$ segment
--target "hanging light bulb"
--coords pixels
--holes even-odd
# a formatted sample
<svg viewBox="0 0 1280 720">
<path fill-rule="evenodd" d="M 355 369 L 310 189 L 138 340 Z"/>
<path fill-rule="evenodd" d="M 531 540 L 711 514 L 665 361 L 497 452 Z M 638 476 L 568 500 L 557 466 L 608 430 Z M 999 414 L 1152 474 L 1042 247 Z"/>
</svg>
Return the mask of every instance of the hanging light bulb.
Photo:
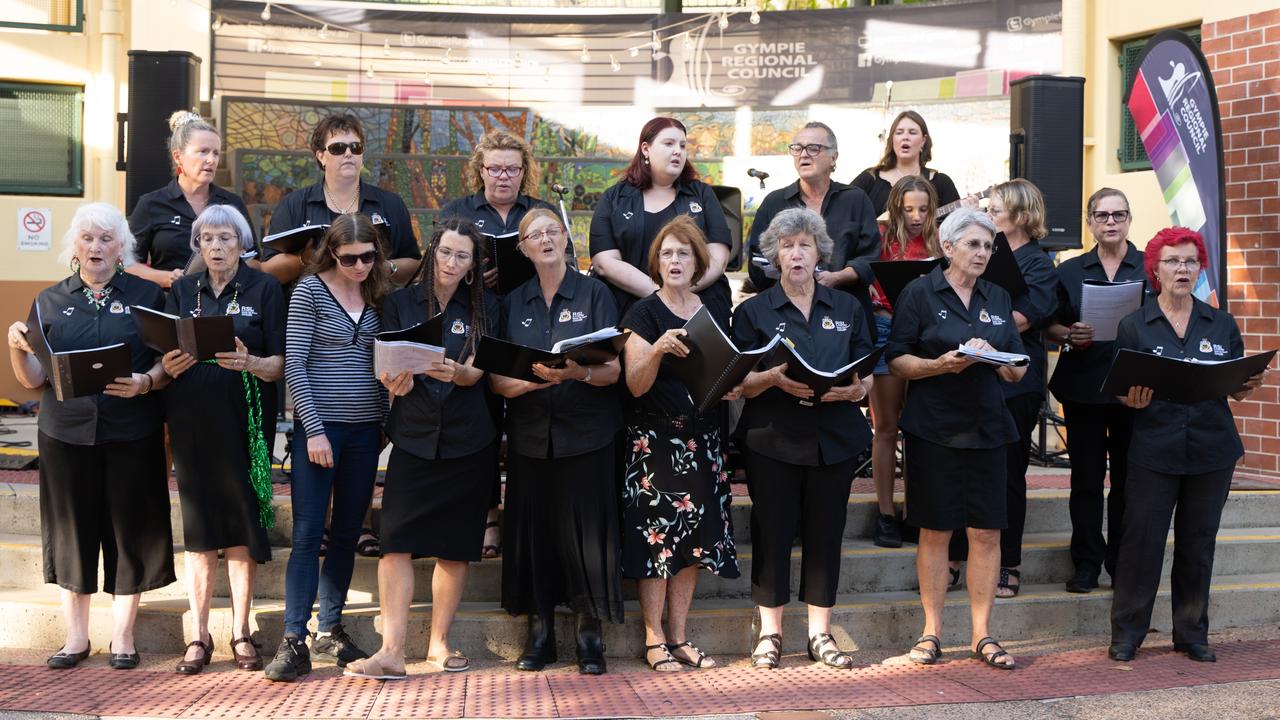
<svg viewBox="0 0 1280 720">
<path fill-rule="evenodd" d="M 383 55 L 387 57 L 390 57 L 392 53 L 389 40 L 384 40 Z"/>
<path fill-rule="evenodd" d="M 610 54 L 610 64 L 612 72 L 618 72 L 621 70 L 621 66 L 619 62 L 615 58 L 613 54 Z"/>
<path fill-rule="evenodd" d="M 223 21 L 220 15 L 216 15 L 214 19 L 211 24 L 211 29 L 215 32 L 219 31 L 223 25 Z"/>
<path fill-rule="evenodd" d="M 375 74 L 374 65 L 370 64 L 366 72 L 366 77 L 369 79 L 375 79 Z"/>
<path fill-rule="evenodd" d="M 650 46 L 653 51 L 656 52 L 661 50 L 661 42 L 659 38 L 658 34 L 655 30 L 652 35 Z"/>
<path fill-rule="evenodd" d="M 760 14 L 758 9 L 752 8 L 749 18 L 750 23 L 757 26 L 760 22 Z"/>
<path fill-rule="evenodd" d="M 727 29 L 729 25 L 729 16 L 727 11 L 721 14 L 721 16 L 718 22 L 718 28 L 722 31 Z"/>
<path fill-rule="evenodd" d="M 587 45 L 584 43 L 580 53 L 580 59 L 582 63 L 588 63 L 590 60 L 590 54 Z"/>
<path fill-rule="evenodd" d="M 267 2 L 264 7 L 260 14 L 260 17 L 263 22 L 268 22 L 271 18 L 271 3 Z"/>
<path fill-rule="evenodd" d="M 327 24 L 324 24 L 318 33 L 317 37 L 321 40 L 326 40 L 328 37 L 328 28 Z"/>
<path fill-rule="evenodd" d="M 313 65 L 316 67 L 320 67 L 322 66 L 322 62 L 320 58 L 316 57 L 313 61 Z"/>
<path fill-rule="evenodd" d="M 628 50 L 630 57 L 637 57 L 639 52 L 639 47 L 632 47 Z"/>
</svg>

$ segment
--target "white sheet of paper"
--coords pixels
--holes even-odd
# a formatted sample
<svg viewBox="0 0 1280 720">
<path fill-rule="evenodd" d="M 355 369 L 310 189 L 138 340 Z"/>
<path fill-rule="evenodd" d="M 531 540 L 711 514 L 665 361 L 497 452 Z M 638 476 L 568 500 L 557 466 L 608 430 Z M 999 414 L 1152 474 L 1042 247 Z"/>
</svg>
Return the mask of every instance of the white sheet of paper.
<svg viewBox="0 0 1280 720">
<path fill-rule="evenodd" d="M 1144 284 L 1140 281 L 1117 283 L 1093 283 L 1085 281 L 1082 288 L 1080 321 L 1091 326 L 1094 331 L 1093 341 L 1098 342 L 1109 342 L 1115 340 L 1119 321 L 1141 307 Z"/>
<path fill-rule="evenodd" d="M 445 350 L 441 347 L 404 341 L 395 341 L 389 342 L 375 341 L 374 354 L 374 366 L 375 376 L 380 378 L 384 372 L 393 378 L 405 370 L 414 375 L 424 374 L 433 362 L 443 362 Z"/>
</svg>

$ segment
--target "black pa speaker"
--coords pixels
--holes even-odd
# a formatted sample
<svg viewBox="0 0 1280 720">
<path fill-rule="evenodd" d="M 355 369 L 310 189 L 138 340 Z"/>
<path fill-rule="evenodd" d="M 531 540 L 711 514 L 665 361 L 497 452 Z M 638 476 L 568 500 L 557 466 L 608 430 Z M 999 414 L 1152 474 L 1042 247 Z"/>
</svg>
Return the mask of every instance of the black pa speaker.
<svg viewBox="0 0 1280 720">
<path fill-rule="evenodd" d="M 727 272 L 741 268 L 742 258 L 744 219 L 742 193 L 738 187 L 713 185 L 712 188 L 722 208 L 732 240 L 731 253 L 727 267 Z"/>
<path fill-rule="evenodd" d="M 131 213 L 141 195 L 165 186 L 173 177 L 167 144 L 170 133 L 167 121 L 173 112 L 180 110 L 197 111 L 199 104 L 201 59 L 190 52 L 180 51 L 148 51 L 130 50 L 129 55 L 128 111 L 118 116 L 117 146 L 118 150 L 117 169 L 126 172 L 126 214 Z"/>
<path fill-rule="evenodd" d="M 1038 241 L 1047 250 L 1082 248 L 1083 120 L 1083 94 L 1084 78 L 1037 75 L 1023 78 L 1010 83 L 1011 120 L 1010 151 L 1010 178 L 1024 178 L 1036 185 L 1045 199 L 1048 235 Z"/>
</svg>

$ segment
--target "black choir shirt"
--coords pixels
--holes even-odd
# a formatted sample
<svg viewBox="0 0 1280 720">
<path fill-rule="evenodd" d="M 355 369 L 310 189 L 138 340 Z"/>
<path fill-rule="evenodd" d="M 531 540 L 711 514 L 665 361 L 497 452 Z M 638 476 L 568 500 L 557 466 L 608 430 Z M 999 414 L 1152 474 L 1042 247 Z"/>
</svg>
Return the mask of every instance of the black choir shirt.
<svg viewBox="0 0 1280 720">
<path fill-rule="evenodd" d="M 1209 473 L 1232 467 L 1244 452 L 1227 397 L 1190 404 L 1154 400 L 1144 409 L 1135 411 L 1129 462 L 1157 472 L 1176 475 Z M 1129 349 L 1179 359 L 1219 361 L 1243 357 L 1245 347 L 1233 316 L 1194 298 L 1185 338 L 1180 339 L 1154 300 L 1120 321 L 1114 350 Z"/>
<path fill-rule="evenodd" d="M 501 215 L 487 200 L 482 189 L 474 194 L 458 198 L 445 205 L 439 213 L 439 218 L 458 217 L 472 221 L 482 233 L 492 236 L 500 236 L 517 232 L 521 221 L 529 211 L 538 208 L 547 209 L 559 216 L 558 208 L 545 201 L 522 194 L 518 194 L 504 221 Z"/>
<path fill-rule="evenodd" d="M 673 370 L 673 364 L 679 361 L 673 356 L 664 352 L 654 382 L 649 391 L 637 398 L 624 389 L 628 412 L 634 414 L 642 413 L 670 417 L 688 417 L 696 415 L 696 410 L 686 387 Z M 652 345 L 668 330 L 683 327 L 687 321 L 677 315 L 654 293 L 634 303 L 623 318 L 619 326 L 628 329 Z M 728 314 L 712 313 L 712 318 L 726 334 L 730 326 Z M 717 410 L 712 408 L 705 417 L 710 420 L 715 419 Z M 618 381 L 625 384 L 625 375 Z"/>
<path fill-rule="evenodd" d="M 1101 391 L 1114 354 L 1113 341 L 1095 342 L 1084 348 L 1064 346 L 1049 384 L 1049 389 L 1059 401 L 1089 404 L 1120 404 L 1117 398 Z M 1084 280 L 1113 281 L 1117 282 L 1138 281 L 1146 282 L 1143 253 L 1131 243 L 1127 243 L 1127 250 L 1113 278 L 1108 278 L 1095 248 L 1084 254 L 1065 261 L 1058 266 L 1058 310 L 1056 322 L 1068 327 L 1080 320 L 1082 289 Z"/>
<path fill-rule="evenodd" d="M 624 181 L 611 186 L 600 196 L 590 226 L 589 252 L 591 256 L 610 250 L 620 250 L 622 260 L 647 274 L 649 249 L 662 225 L 646 217 L 641 189 Z M 662 215 L 667 221 L 679 214 L 689 215 L 699 225 L 709 243 L 717 243 L 732 248 L 733 242 L 722 208 L 711 186 L 698 180 L 677 184 L 673 211 L 666 208 L 650 215 Z M 723 276 L 699 294 L 710 309 L 727 314 L 731 307 L 731 294 L 727 278 Z M 638 298 L 619 288 L 609 285 L 620 313 L 625 313 Z"/>
<path fill-rule="evenodd" d="M 373 223 L 383 230 L 390 259 L 419 259 L 421 254 L 405 203 L 398 195 L 361 180 L 359 211 L 369 217 Z M 340 214 L 328 208 L 322 182 L 292 192 L 279 202 L 272 215 L 268 234 L 273 234 L 308 225 L 331 224 Z M 280 251 L 265 247 L 261 258 L 265 260 L 277 255 Z"/>
<path fill-rule="evenodd" d="M 612 386 L 598 387 L 573 379 L 507 399 L 506 427 L 510 450 L 530 458 L 543 459 L 574 456 L 599 449 L 609 444 L 621 427 L 621 413 L 617 388 Z M 616 326 L 618 319 L 616 307 L 608 287 L 599 280 L 568 270 L 549 308 L 544 300 L 537 275 L 503 298 L 502 338 L 525 346 L 549 350 L 558 341 Z"/>
<path fill-rule="evenodd" d="M 888 181 L 880 177 L 878 172 L 873 168 L 869 168 L 855 177 L 851 184 L 866 193 L 871 200 L 876 218 L 882 215 L 885 211 L 892 186 Z M 927 179 L 934 188 L 940 207 L 962 199 L 954 183 L 950 177 L 943 173 L 925 169 L 930 176 Z"/>
<path fill-rule="evenodd" d="M 940 266 L 925 276 L 909 283 L 895 304 L 893 324 L 885 349 L 886 361 L 908 354 L 931 361 L 975 338 L 984 339 L 1000 352 L 1025 353 L 1012 316 L 1012 304 L 1006 290 L 981 278 L 976 281 L 967 309 L 944 275 Z M 1008 384 L 1000 379 L 995 366 L 976 362 L 961 372 L 910 380 L 899 425 L 905 431 L 930 442 L 953 448 L 990 449 L 1018 440 L 1018 432 L 1005 404 L 1001 386 Z"/>
<path fill-rule="evenodd" d="M 1057 271 L 1049 257 L 1034 239 L 1012 252 L 1029 291 L 1012 299 L 1012 308 L 1025 316 L 1030 324 L 1028 330 L 1021 335 L 1024 352 L 1031 358 L 1027 371 L 1018 383 L 1002 383 L 1003 394 L 1007 399 L 1025 394 L 1044 395 L 1047 372 L 1047 354 L 1042 329 L 1053 322 L 1058 303 L 1057 292 L 1059 279 Z"/>
<path fill-rule="evenodd" d="M 162 311 L 165 304 L 164 292 L 157 284 L 126 273 L 116 273 L 108 284 L 111 291 L 102 309 L 95 308 L 83 293 L 85 286 L 78 272 L 40 292 L 37 297 L 43 322 L 50 326 L 46 334 L 54 352 L 89 349 L 124 342 L 130 346 L 132 372 L 145 372 L 154 366 L 158 353 L 146 345 L 138 333 L 130 308 L 135 305 Z M 37 428 L 47 436 L 68 444 L 91 445 L 139 440 L 160 431 L 164 411 L 155 392 L 131 398 L 120 398 L 100 393 L 58 402 L 51 384 L 47 384 L 42 395 Z M 35 332 L 28 330 L 29 342 L 35 342 Z"/>
<path fill-rule="evenodd" d="M 762 347 L 777 333 L 794 343 L 796 352 L 818 370 L 834 370 L 871 353 L 873 346 L 864 315 L 853 296 L 816 284 L 808 320 L 792 303 L 780 283 L 741 303 L 735 310 L 732 321 L 732 338 L 738 349 L 745 350 Z M 746 402 L 734 436 L 750 450 L 779 461 L 806 466 L 830 465 L 855 457 L 865 449 L 871 440 L 871 430 L 857 404 L 852 402 L 816 402 L 810 405 L 776 387 L 772 387 Z"/>
<path fill-rule="evenodd" d="M 275 278 L 240 261 L 237 272 L 216 297 L 208 280 L 207 271 L 181 277 L 172 284 L 166 305 L 166 312 L 184 317 L 228 315 L 232 317 L 236 335 L 245 345 L 249 354 L 259 357 L 283 356 L 285 352 L 286 320 L 286 309 L 282 287 Z M 266 408 L 268 393 L 263 392 L 263 401 Z M 269 419 L 264 410 L 264 420 Z"/>
<path fill-rule="evenodd" d="M 184 269 L 193 253 L 191 246 L 192 227 L 196 217 L 175 177 L 166 187 L 142 195 L 129 217 L 129 227 L 136 240 L 135 253 L 140 262 L 148 263 L 154 270 Z M 242 199 L 232 191 L 210 184 L 208 205 L 230 205 L 242 214 L 252 229 L 254 224 Z"/>
<path fill-rule="evenodd" d="M 483 377 L 475 385 L 463 387 L 433 379 L 424 374 L 414 376 L 413 387 L 407 395 L 394 399 L 385 430 L 396 447 L 417 457 L 429 460 L 461 458 L 481 451 L 495 441 L 498 431 L 488 407 L 487 377 Z M 415 284 L 392 293 L 383 303 L 382 322 L 384 331 L 402 330 L 428 320 L 428 305 L 422 284 Z M 468 287 L 461 283 L 444 309 L 443 337 L 446 357 L 462 364 L 467 360 L 462 355 L 471 326 L 471 299 Z M 499 333 L 501 309 L 497 296 L 486 291 L 483 296 L 486 325 L 480 332 L 493 336 Z"/>
<path fill-rule="evenodd" d="M 823 202 L 820 214 L 826 223 L 828 235 L 833 239 L 832 258 L 820 268 L 835 272 L 849 267 L 858 272 L 859 281 L 839 288 L 854 295 L 861 305 L 873 336 L 875 331 L 869 288 L 875 277 L 869 262 L 880 261 L 881 237 L 871 202 L 863 191 L 855 187 L 832 181 Z M 764 268 L 755 261 L 763 258 L 760 248 L 760 238 L 778 213 L 786 209 L 806 207 L 798 180 L 789 186 L 770 192 L 765 198 L 756 214 L 748 240 L 749 259 L 748 272 L 753 285 L 760 291 L 770 288 L 777 280 L 766 276 Z"/>
</svg>

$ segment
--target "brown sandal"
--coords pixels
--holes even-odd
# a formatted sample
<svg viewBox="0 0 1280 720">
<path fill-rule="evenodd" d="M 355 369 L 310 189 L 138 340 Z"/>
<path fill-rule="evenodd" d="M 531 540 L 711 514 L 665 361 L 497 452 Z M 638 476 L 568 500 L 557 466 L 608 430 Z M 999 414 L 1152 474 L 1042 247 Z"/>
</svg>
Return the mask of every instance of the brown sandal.
<svg viewBox="0 0 1280 720">
<path fill-rule="evenodd" d="M 188 644 L 187 648 L 197 647 L 201 649 L 203 654 L 201 657 L 191 660 L 182 659 L 174 669 L 178 674 L 189 675 L 195 675 L 200 673 L 204 668 L 210 664 L 211 658 L 213 651 L 213 642 L 211 636 L 208 644 L 199 640 L 193 641 Z"/>
<path fill-rule="evenodd" d="M 240 637 L 232 640 L 232 649 L 235 663 L 240 669 L 254 671 L 263 670 L 263 662 L 259 652 L 261 646 L 250 637 Z M 244 643 L 253 648 L 252 654 L 240 654 L 237 649 L 238 645 Z"/>
</svg>

